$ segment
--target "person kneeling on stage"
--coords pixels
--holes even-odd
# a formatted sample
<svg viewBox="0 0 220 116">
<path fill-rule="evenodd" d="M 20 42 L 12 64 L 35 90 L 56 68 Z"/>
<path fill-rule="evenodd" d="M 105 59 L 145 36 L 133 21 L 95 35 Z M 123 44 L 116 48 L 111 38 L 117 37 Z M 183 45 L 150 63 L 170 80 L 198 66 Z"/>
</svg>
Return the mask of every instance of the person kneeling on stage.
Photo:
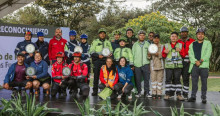
<svg viewBox="0 0 220 116">
<path fill-rule="evenodd" d="M 66 89 L 68 85 L 67 81 L 68 79 L 67 77 L 69 76 L 63 76 L 62 71 L 64 67 L 68 67 L 68 63 L 67 65 L 63 60 L 64 60 L 64 53 L 62 52 L 58 52 L 56 55 L 57 60 L 52 66 L 52 77 L 53 81 L 51 93 L 51 96 L 54 97 L 56 96 L 57 92 L 59 92 L 60 97 L 62 92 L 64 97 L 65 95 L 66 97 Z"/>
<path fill-rule="evenodd" d="M 35 70 L 36 71 L 34 76 L 26 76 L 27 79 L 32 79 L 33 83 L 33 88 L 35 91 L 35 95 L 38 96 L 39 92 L 39 87 L 42 86 L 46 94 L 44 95 L 49 96 L 49 92 L 50 88 L 51 78 L 48 72 L 48 65 L 46 61 L 42 60 L 42 54 L 40 52 L 36 51 L 34 57 L 34 63 L 33 61 L 30 65 L 31 68 L 32 66 Z"/>
<path fill-rule="evenodd" d="M 76 96 L 78 92 L 78 88 L 80 89 L 80 93 L 78 93 L 84 97 L 87 97 L 89 94 L 90 88 L 88 84 L 87 82 L 86 84 L 86 80 L 88 73 L 88 68 L 86 64 L 81 62 L 81 53 L 77 52 L 76 51 L 73 55 L 74 59 L 72 63 L 68 65 L 71 70 L 71 74 L 69 78 L 68 85 L 68 86 L 70 90 L 70 91 L 74 91 L 72 93 L 73 97 L 77 97 Z"/>
<path fill-rule="evenodd" d="M 118 76 L 118 72 L 115 65 L 113 63 L 113 59 L 110 57 L 109 56 L 106 60 L 106 65 L 104 65 L 101 67 L 100 74 L 100 78 L 101 84 L 99 84 L 99 88 L 101 89 L 105 89 L 103 88 L 107 87 L 113 90 L 113 92 L 111 96 L 110 95 L 111 99 L 114 99 L 116 97 L 115 84 L 119 83 L 118 82 L 119 77 Z"/>
<path fill-rule="evenodd" d="M 28 66 L 25 62 L 24 64 L 25 55 L 21 53 L 20 52 L 17 56 L 17 62 L 11 65 L 5 77 L 4 82 L 3 88 L 9 90 L 13 90 L 13 94 L 17 93 L 16 92 L 16 88 L 15 90 L 14 87 L 18 87 L 19 88 L 19 92 L 21 92 L 21 88 L 24 87 L 26 88 L 24 89 L 30 89 L 32 86 L 32 82 L 30 80 L 26 80 L 25 75 L 26 77 L 26 75 L 25 71 Z"/>
<path fill-rule="evenodd" d="M 122 95 L 128 95 L 128 99 L 131 100 L 132 98 L 131 90 L 133 89 L 133 84 L 131 80 L 132 80 L 133 75 L 133 71 L 132 71 L 130 66 L 129 66 L 127 61 L 125 57 L 121 57 L 119 60 L 119 65 L 117 67 L 119 78 L 119 82 L 115 85 L 114 89 L 118 92 L 119 96 L 118 94 L 118 99 L 121 99 Z"/>
</svg>

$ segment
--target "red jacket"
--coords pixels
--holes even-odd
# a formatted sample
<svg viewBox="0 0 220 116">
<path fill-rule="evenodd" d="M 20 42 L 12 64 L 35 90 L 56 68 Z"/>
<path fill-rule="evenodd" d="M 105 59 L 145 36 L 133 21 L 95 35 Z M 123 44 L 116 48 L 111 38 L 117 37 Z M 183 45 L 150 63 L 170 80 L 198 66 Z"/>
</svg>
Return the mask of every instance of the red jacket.
<svg viewBox="0 0 220 116">
<path fill-rule="evenodd" d="M 63 68 L 68 66 L 68 64 L 64 63 L 64 62 L 60 64 L 59 65 L 56 61 L 52 66 L 52 78 L 58 76 L 63 76 L 62 71 Z M 63 79 L 54 79 L 54 82 L 60 83 L 62 80 Z"/>
<path fill-rule="evenodd" d="M 101 83 L 106 84 L 107 83 L 104 78 L 104 75 L 102 69 L 100 71 L 100 79 Z M 114 80 L 113 86 L 118 83 L 119 76 L 118 75 L 118 71 L 116 69 L 116 73 L 115 82 Z M 107 72 L 109 76 L 109 71 L 107 71 Z"/>
<path fill-rule="evenodd" d="M 73 61 L 70 65 L 69 63 L 69 67 L 71 70 L 71 76 L 87 76 L 88 74 L 88 68 L 86 64 L 85 63 L 81 63 L 75 64 Z"/>
<path fill-rule="evenodd" d="M 48 51 L 49 59 L 50 60 L 56 60 L 56 53 L 59 52 L 63 52 L 64 54 L 64 48 L 67 41 L 68 40 L 66 40 L 62 38 L 58 41 L 55 37 L 55 36 L 50 40 L 49 45 Z"/>
<path fill-rule="evenodd" d="M 183 46 L 180 52 L 179 52 L 182 58 L 186 57 L 185 56 L 185 50 Z M 162 52 L 162 57 L 165 58 L 167 57 L 167 54 L 165 52 L 165 45 Z M 175 44 L 171 44 L 171 46 L 173 49 L 176 45 L 176 42 Z"/>
<path fill-rule="evenodd" d="M 176 42 L 182 43 L 183 48 L 184 46 L 185 52 L 184 50 L 185 54 L 185 58 L 188 59 L 189 59 L 188 53 L 190 44 L 194 42 L 195 40 L 191 38 L 188 38 L 185 43 L 182 39 L 180 39 Z"/>
</svg>

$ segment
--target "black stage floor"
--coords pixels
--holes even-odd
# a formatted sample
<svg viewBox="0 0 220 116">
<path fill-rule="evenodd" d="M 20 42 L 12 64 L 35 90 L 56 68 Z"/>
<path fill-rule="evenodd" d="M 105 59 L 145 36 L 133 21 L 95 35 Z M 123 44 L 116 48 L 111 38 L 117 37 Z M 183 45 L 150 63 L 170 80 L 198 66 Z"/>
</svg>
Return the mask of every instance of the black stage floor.
<svg viewBox="0 0 220 116">
<path fill-rule="evenodd" d="M 171 116 L 171 114 L 170 107 L 174 107 L 175 106 L 178 108 L 180 108 L 182 103 L 183 103 L 185 111 L 190 113 L 193 114 L 196 112 L 200 112 L 203 111 L 207 114 L 213 115 L 212 112 L 211 107 L 211 103 L 217 104 L 220 105 L 220 93 L 218 92 L 208 92 L 207 95 L 207 104 L 202 104 L 199 95 L 200 97 L 200 92 L 198 92 L 197 97 L 198 95 L 197 100 L 195 103 L 187 102 L 176 101 L 175 98 L 172 99 L 168 101 L 162 100 L 164 99 L 158 100 L 154 100 L 150 98 L 145 98 L 143 97 L 139 98 L 137 102 L 138 104 L 142 102 L 147 110 L 150 110 L 150 108 L 160 112 L 163 116 Z M 68 95 L 67 97 L 61 99 L 57 97 L 55 98 L 46 97 L 41 94 L 37 99 L 38 102 L 48 102 L 48 107 L 59 108 L 64 112 L 61 113 L 66 114 L 80 114 L 80 113 L 76 104 L 74 101 L 75 100 Z M 98 107 L 105 103 L 103 100 L 98 97 L 89 96 L 91 106 L 95 106 Z M 10 99 L 11 97 L 11 91 L 6 90 L 2 89 L 1 91 L 0 89 L 0 96 L 1 98 Z M 126 104 L 130 104 L 131 109 L 133 107 L 131 106 L 135 103 L 134 102 L 136 99 L 134 96 L 132 101 L 122 100 L 122 102 Z M 86 99 L 81 98 L 78 94 L 77 99 L 77 100 L 80 104 L 81 103 Z M 118 102 L 117 98 L 116 100 L 112 100 L 112 106 L 115 106 Z M 155 115 L 151 112 L 149 113 L 147 113 L 146 116 L 153 116 Z M 59 114 L 57 113 L 52 113 L 48 115 L 54 116 Z"/>
</svg>

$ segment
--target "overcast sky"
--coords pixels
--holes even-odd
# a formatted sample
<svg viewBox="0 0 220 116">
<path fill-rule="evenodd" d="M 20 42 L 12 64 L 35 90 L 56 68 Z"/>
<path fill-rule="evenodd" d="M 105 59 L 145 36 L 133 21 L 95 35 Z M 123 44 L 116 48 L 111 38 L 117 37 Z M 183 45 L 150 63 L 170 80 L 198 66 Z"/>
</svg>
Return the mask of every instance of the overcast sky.
<svg viewBox="0 0 220 116">
<path fill-rule="evenodd" d="M 147 8 L 147 5 L 148 7 L 151 3 L 151 1 L 147 0 L 126 0 L 126 2 L 121 6 L 123 6 L 127 5 L 128 7 L 129 9 L 129 7 L 132 8 L 139 8 L 143 9 Z"/>
</svg>

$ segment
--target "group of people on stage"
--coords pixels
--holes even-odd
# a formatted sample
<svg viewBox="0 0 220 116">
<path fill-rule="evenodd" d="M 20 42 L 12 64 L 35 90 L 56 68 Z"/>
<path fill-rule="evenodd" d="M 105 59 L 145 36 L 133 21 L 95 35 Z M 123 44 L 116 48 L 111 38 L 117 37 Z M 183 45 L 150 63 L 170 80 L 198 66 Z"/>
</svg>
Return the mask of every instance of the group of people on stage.
<svg viewBox="0 0 220 116">
<path fill-rule="evenodd" d="M 67 88 L 70 90 L 70 94 L 75 97 L 78 93 L 85 97 L 89 96 L 90 87 L 89 86 L 88 80 L 91 68 L 91 60 L 93 64 L 94 79 L 92 96 L 98 96 L 98 89 L 110 88 L 113 92 L 110 98 L 115 98 L 128 97 L 128 99 L 132 99 L 132 93 L 133 88 L 137 88 L 136 98 L 141 97 L 142 87 L 141 83 L 144 79 L 144 97 L 153 97 L 153 99 L 162 99 L 163 85 L 164 72 L 165 74 L 165 94 L 164 99 L 168 100 L 176 94 L 177 100 L 183 101 L 187 99 L 190 103 L 196 101 L 196 95 L 198 88 L 198 83 L 199 75 L 201 78 L 202 85 L 201 94 L 202 102 L 206 103 L 207 82 L 209 67 L 209 62 L 212 50 L 212 46 L 210 41 L 204 39 L 205 35 L 205 30 L 201 28 L 197 29 L 196 34 L 197 40 L 188 37 L 188 31 L 187 27 L 182 27 L 179 32 L 172 32 L 170 35 L 170 42 L 163 45 L 160 42 L 160 35 L 150 31 L 146 39 L 146 32 L 141 29 L 138 33 L 138 38 L 135 37 L 133 29 L 129 27 L 126 31 L 126 36 L 122 36 L 122 34 L 119 30 L 114 32 L 114 39 L 110 40 L 107 39 L 106 30 L 103 28 L 99 29 L 98 34 L 98 38 L 93 40 L 91 47 L 87 42 L 88 37 L 85 33 L 80 36 L 80 41 L 76 40 L 77 33 L 73 29 L 69 33 L 69 42 L 62 38 L 62 31 L 59 27 L 55 31 L 55 36 L 50 40 L 49 44 L 44 41 L 44 35 L 41 31 L 37 33 L 38 39 L 36 43 L 31 42 L 32 34 L 29 30 L 25 32 L 25 40 L 18 43 L 15 50 L 15 54 L 17 55 L 17 62 L 11 65 L 5 77 L 4 84 L 4 89 L 12 89 L 17 86 L 21 88 L 29 89 L 37 95 L 39 94 L 39 87 L 43 87 L 45 95 L 51 94 L 53 98 L 58 92 L 61 96 L 65 96 Z M 35 75 L 31 76 L 26 75 L 26 70 L 28 67 L 32 67 L 36 70 Z M 25 48 L 30 44 L 34 45 L 35 49 L 35 53 L 28 53 Z M 190 73 L 192 78 L 192 90 L 191 97 L 188 99 L 189 87 L 189 81 Z M 65 76 L 62 71 L 67 66 L 71 71 L 70 75 Z M 157 49 L 156 53 L 149 52 L 150 48 L 153 44 Z M 52 65 L 51 76 L 48 72 L 48 66 Z M 78 51 L 75 50 L 79 45 L 82 50 Z M 150 79 L 152 87 L 151 90 L 153 94 L 150 94 Z M 183 80 L 183 86 L 181 83 L 181 75 Z M 181 39 L 177 39 L 180 33 Z"/>
</svg>

